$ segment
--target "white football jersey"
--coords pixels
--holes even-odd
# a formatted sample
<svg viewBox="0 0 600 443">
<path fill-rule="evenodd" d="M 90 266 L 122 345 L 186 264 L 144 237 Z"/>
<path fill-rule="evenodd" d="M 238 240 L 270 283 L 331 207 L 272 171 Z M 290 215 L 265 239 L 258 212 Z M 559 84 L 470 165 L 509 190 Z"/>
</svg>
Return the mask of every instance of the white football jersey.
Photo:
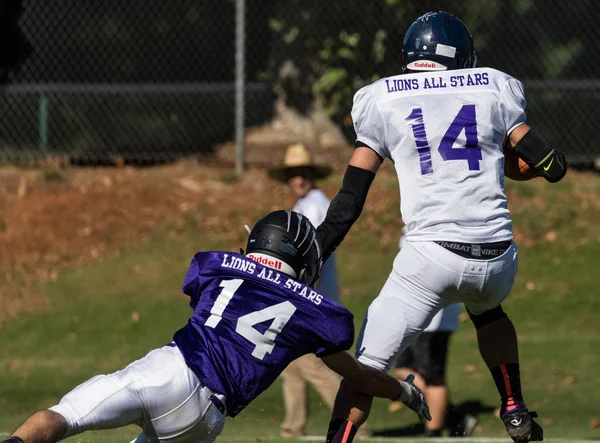
<svg viewBox="0 0 600 443">
<path fill-rule="evenodd" d="M 516 127 L 526 122 L 525 108 L 526 103 L 521 82 L 502 72 L 489 68 L 476 68 L 446 71 L 412 73 L 385 78 L 361 89 L 355 94 L 352 115 L 358 141 L 370 147 L 383 158 L 389 157 L 394 163 L 400 184 L 402 217 L 407 229 L 407 241 L 423 241 L 444 240 L 471 243 L 485 243 L 512 239 L 512 224 L 507 206 L 507 199 L 504 189 L 504 165 L 503 144 L 508 134 Z"/>
</svg>

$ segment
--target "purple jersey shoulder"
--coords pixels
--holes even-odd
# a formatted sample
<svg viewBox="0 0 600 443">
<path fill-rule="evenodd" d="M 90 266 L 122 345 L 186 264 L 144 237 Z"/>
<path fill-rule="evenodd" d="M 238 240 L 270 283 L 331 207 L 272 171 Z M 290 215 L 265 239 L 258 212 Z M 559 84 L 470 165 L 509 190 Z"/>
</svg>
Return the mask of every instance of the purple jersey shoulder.
<svg viewBox="0 0 600 443">
<path fill-rule="evenodd" d="M 354 339 L 353 315 L 344 307 L 294 279 L 236 253 L 212 251 L 197 253 L 192 260 L 183 284 L 183 292 L 190 297 L 190 305 L 194 310 L 188 324 L 175 334 L 174 338 L 188 365 L 209 389 L 227 396 L 228 415 L 235 416 L 257 396 L 272 384 L 289 363 L 304 354 L 313 353 L 320 357 L 350 349 Z"/>
</svg>

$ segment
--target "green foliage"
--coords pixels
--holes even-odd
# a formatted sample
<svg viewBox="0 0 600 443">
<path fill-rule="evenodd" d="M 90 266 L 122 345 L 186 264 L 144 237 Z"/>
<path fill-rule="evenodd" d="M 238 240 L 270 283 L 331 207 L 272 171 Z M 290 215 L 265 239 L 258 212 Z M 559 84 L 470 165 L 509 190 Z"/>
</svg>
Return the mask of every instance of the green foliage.
<svg viewBox="0 0 600 443">
<path fill-rule="evenodd" d="M 270 21 L 271 30 L 276 36 L 271 53 L 270 79 L 276 82 L 290 104 L 303 111 L 308 111 L 315 100 L 319 100 L 330 116 L 335 116 L 342 110 L 349 110 L 353 94 L 359 88 L 375 79 L 383 72 L 392 73 L 393 69 L 388 70 L 384 64 L 391 42 L 389 29 L 380 27 L 371 28 L 370 24 L 379 24 L 378 13 L 384 12 L 384 1 L 371 1 L 368 8 L 358 3 L 303 1 L 296 0 L 283 3 L 274 9 L 275 18 Z M 294 67 L 291 74 L 281 69 L 290 65 Z M 286 38 L 291 32 L 295 32 L 293 40 Z M 302 14 L 292 13 L 298 11 L 302 9 Z M 396 60 L 396 68 L 400 67 Z"/>
<path fill-rule="evenodd" d="M 278 92 L 285 96 L 288 104 L 303 112 L 308 112 L 314 102 L 320 103 L 328 115 L 346 130 L 348 135 L 352 132 L 348 115 L 351 109 L 353 95 L 358 89 L 382 77 L 401 73 L 401 45 L 405 31 L 415 18 L 430 10 L 446 10 L 459 16 L 468 26 L 473 33 L 480 66 L 490 66 L 507 72 L 521 79 L 546 79 L 580 77 L 595 77 L 595 73 L 588 64 L 581 62 L 589 51 L 595 51 L 600 39 L 596 32 L 590 32 L 594 26 L 589 17 L 593 8 L 591 1 L 563 2 L 556 0 L 477 0 L 424 2 L 406 2 L 395 0 L 374 0 L 367 2 L 351 2 L 308 0 L 290 0 L 275 6 L 269 25 L 276 38 L 272 45 L 268 78 L 276 83 Z M 549 121 L 547 112 L 543 117 Z"/>
</svg>

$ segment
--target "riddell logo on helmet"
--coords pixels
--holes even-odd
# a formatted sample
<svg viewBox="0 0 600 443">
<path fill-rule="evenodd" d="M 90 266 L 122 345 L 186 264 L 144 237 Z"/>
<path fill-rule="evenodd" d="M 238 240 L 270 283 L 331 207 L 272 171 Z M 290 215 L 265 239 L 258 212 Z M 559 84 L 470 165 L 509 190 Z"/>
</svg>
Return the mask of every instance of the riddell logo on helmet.
<svg viewBox="0 0 600 443">
<path fill-rule="evenodd" d="M 282 269 L 282 261 L 272 258 L 268 258 L 263 255 L 248 254 L 248 256 L 247 257 L 261 264 L 275 269 L 280 270 Z"/>
<path fill-rule="evenodd" d="M 434 68 L 436 67 L 435 63 L 431 62 L 415 62 L 414 65 L 414 67 L 425 68 Z"/>
<path fill-rule="evenodd" d="M 447 67 L 439 63 L 432 61 L 423 60 L 421 61 L 414 61 L 408 64 L 407 68 L 411 70 L 436 71 L 445 70 L 447 69 Z"/>
</svg>

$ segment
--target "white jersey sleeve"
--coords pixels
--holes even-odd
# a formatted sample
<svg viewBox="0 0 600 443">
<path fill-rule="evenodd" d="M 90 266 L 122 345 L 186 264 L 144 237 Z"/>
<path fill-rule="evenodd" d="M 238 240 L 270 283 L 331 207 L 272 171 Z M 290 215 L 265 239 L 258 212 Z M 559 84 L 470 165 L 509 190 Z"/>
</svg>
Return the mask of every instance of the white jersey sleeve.
<svg viewBox="0 0 600 443">
<path fill-rule="evenodd" d="M 516 127 L 526 123 L 526 115 L 525 111 L 526 107 L 526 101 L 523 86 L 521 82 L 513 78 L 509 78 L 506 82 L 500 93 L 499 100 L 499 105 L 500 113 L 505 125 L 506 131 L 506 135 L 510 134 Z"/>
<path fill-rule="evenodd" d="M 385 122 L 379 109 L 377 102 L 370 92 L 366 88 L 362 88 L 355 95 L 351 114 L 358 142 L 362 142 L 372 149 L 382 158 L 390 157 L 385 145 Z"/>
</svg>

